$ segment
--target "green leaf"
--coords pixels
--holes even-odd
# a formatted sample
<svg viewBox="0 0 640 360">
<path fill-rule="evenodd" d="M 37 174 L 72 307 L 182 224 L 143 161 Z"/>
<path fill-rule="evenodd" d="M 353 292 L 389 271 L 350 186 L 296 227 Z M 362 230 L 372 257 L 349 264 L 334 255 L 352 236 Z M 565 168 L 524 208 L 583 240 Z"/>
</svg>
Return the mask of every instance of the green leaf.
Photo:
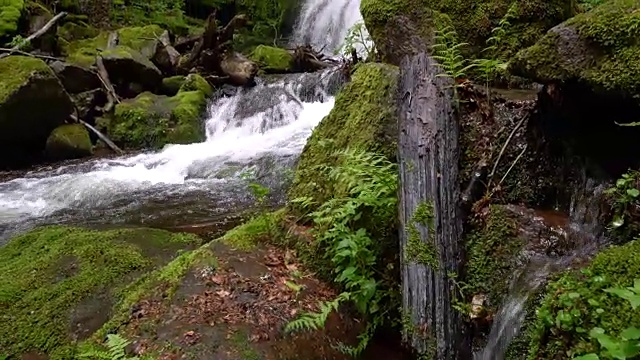
<svg viewBox="0 0 640 360">
<path fill-rule="evenodd" d="M 627 340 L 635 340 L 640 339 L 640 329 L 639 329 L 635 327 L 629 327 L 621 332 L 621 337 Z"/>
<path fill-rule="evenodd" d="M 599 360 L 600 358 L 595 354 L 591 353 L 589 354 L 588 354 L 573 358 L 573 360 Z"/>
<path fill-rule="evenodd" d="M 640 196 L 640 190 L 636 189 L 637 188 L 633 188 L 631 189 L 627 189 L 627 194 L 635 198 L 639 196 Z"/>
</svg>

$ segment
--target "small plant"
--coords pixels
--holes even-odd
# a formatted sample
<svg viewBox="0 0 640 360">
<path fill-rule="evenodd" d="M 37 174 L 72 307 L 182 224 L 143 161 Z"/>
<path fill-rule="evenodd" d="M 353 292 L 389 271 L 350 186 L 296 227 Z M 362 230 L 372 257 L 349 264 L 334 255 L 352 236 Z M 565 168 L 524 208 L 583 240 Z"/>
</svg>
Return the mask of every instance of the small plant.
<svg viewBox="0 0 640 360">
<path fill-rule="evenodd" d="M 617 359 L 622 360 L 631 359 L 640 354 L 640 329 L 636 327 L 632 326 L 620 332 L 619 336 L 615 337 L 606 334 L 604 329 L 597 327 L 591 329 L 589 336 L 597 341 L 601 348 L 600 354 L 591 353 L 574 358 L 574 360 L 600 360 L 601 356 L 605 359 Z M 619 297 L 628 301 L 634 311 L 640 306 L 640 279 L 634 279 L 634 287 L 620 288 L 608 288 L 602 291 Z"/>
<path fill-rule="evenodd" d="M 286 326 L 287 331 L 312 330 L 323 327 L 330 313 L 338 309 L 341 303 L 349 301 L 367 322 L 367 327 L 359 337 L 359 345 L 353 348 L 342 344 L 337 347 L 344 353 L 355 356 L 364 350 L 376 329 L 385 322 L 387 311 L 381 307 L 391 294 L 390 290 L 384 288 L 379 279 L 380 239 L 373 239 L 371 234 L 363 225 L 363 221 L 373 224 L 383 223 L 394 217 L 396 212 L 396 202 L 397 176 L 396 165 L 388 161 L 384 156 L 356 149 L 351 149 L 336 153 L 337 158 L 341 160 L 340 165 L 333 167 L 324 167 L 336 189 L 342 189 L 341 196 L 336 196 L 320 205 L 318 209 L 310 214 L 315 226 L 316 238 L 319 247 L 326 251 L 326 257 L 330 262 L 336 275 L 334 280 L 343 288 L 343 292 L 333 301 L 321 304 L 319 313 L 306 313 Z M 301 205 L 312 205 L 311 198 L 300 198 L 293 201 Z"/>
<path fill-rule="evenodd" d="M 140 357 L 126 357 L 125 349 L 131 342 L 117 334 L 107 334 L 106 350 L 90 350 L 80 354 L 79 357 L 84 359 L 101 360 L 140 360 Z"/>
<path fill-rule="evenodd" d="M 349 29 L 342 45 L 336 52 L 336 54 L 340 54 L 344 57 L 350 56 L 353 51 L 357 51 L 359 46 L 364 52 L 363 56 L 367 59 L 375 55 L 376 51 L 375 44 L 368 33 L 363 20 L 356 23 Z"/>
<path fill-rule="evenodd" d="M 256 173 L 255 169 L 250 169 L 242 172 L 240 176 L 243 180 L 247 181 L 247 186 L 249 190 L 254 197 L 256 201 L 256 205 L 259 212 L 264 212 L 270 192 L 269 188 L 257 182 Z"/>
<path fill-rule="evenodd" d="M 469 44 L 458 41 L 456 31 L 450 27 L 446 27 L 441 30 L 436 31 L 435 39 L 435 43 L 432 47 L 434 52 L 433 58 L 437 60 L 445 73 L 440 76 L 446 76 L 450 77 L 455 81 L 463 80 L 466 76 L 466 72 L 476 66 L 475 64 L 469 62 L 462 54 L 461 49 Z"/>
<path fill-rule="evenodd" d="M 640 182 L 640 172 L 636 171 L 628 171 L 617 180 L 615 186 L 605 190 L 605 194 L 609 195 L 613 202 L 614 217 L 611 223 L 611 227 L 614 229 L 621 227 L 625 223 L 625 219 L 628 215 L 628 210 L 630 206 L 638 202 L 640 195 L 640 191 L 637 186 Z"/>
</svg>

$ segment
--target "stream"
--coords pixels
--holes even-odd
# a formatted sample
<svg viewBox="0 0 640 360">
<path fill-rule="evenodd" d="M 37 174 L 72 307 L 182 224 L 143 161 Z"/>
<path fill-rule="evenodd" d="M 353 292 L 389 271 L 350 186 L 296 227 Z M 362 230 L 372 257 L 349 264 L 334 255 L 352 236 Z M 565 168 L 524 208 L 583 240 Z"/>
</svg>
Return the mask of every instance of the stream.
<svg viewBox="0 0 640 360">
<path fill-rule="evenodd" d="M 186 145 L 168 145 L 159 151 L 108 159 L 95 159 L 71 165 L 62 165 L 52 170 L 33 171 L 14 179 L 0 183 L 0 246 L 12 236 L 41 225 L 52 224 L 72 224 L 97 227 L 106 226 L 139 225 L 163 228 L 178 228 L 235 215 L 252 206 L 253 200 L 247 185 L 246 174 L 253 174 L 255 180 L 270 189 L 273 203 L 281 203 L 295 163 L 313 129 L 332 109 L 336 92 L 344 82 L 337 67 L 314 73 L 278 75 L 257 80 L 257 86 L 249 89 L 239 89 L 229 96 L 219 94 L 212 99 L 203 125 L 207 129 L 205 142 Z M 339 49 L 350 27 L 362 19 L 359 12 L 359 0 L 342 0 L 334 2 L 323 0 L 308 0 L 303 7 L 292 38 L 295 44 L 310 44 L 331 56 Z"/>
</svg>

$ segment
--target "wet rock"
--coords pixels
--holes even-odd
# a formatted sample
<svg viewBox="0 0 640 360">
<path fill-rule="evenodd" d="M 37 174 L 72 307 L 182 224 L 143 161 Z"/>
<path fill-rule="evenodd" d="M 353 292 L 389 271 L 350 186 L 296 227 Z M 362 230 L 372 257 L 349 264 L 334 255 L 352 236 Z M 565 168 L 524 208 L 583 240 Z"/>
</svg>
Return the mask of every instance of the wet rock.
<svg viewBox="0 0 640 360">
<path fill-rule="evenodd" d="M 105 67 L 113 84 L 119 86 L 119 90 L 124 90 L 135 94 L 136 89 L 130 87 L 130 83 L 136 83 L 141 85 L 144 90 L 155 90 L 162 84 L 162 73 L 151 61 L 136 50 L 128 47 L 120 45 L 114 48 L 104 51 L 102 55 Z"/>
<path fill-rule="evenodd" d="M 255 63 L 241 54 L 234 52 L 225 56 L 220 63 L 220 67 L 223 73 L 229 76 L 231 84 L 241 86 L 251 85 L 254 83 L 254 79 L 258 72 L 259 68 Z"/>
<path fill-rule="evenodd" d="M 73 111 L 73 103 L 52 70 L 41 60 L 32 57 L 10 56 L 0 60 L 0 152 L 6 155 L 0 159 L 0 166 L 22 163 L 32 156 L 37 156 L 44 148 L 47 138 L 53 129 L 64 122 Z"/>
<path fill-rule="evenodd" d="M 174 96 L 180 89 L 186 78 L 187 77 L 180 75 L 170 77 L 162 79 L 162 94 L 170 96 Z"/>
<path fill-rule="evenodd" d="M 477 294 L 472 297 L 471 308 L 468 316 L 472 320 L 477 319 L 481 319 L 487 316 L 487 313 L 485 308 L 486 296 L 485 294 Z"/>
<path fill-rule="evenodd" d="M 101 83 L 97 73 L 90 69 L 76 65 L 59 61 L 55 61 L 50 66 L 56 74 L 68 92 L 74 94 L 92 90 L 101 87 Z"/>
<path fill-rule="evenodd" d="M 91 156 L 93 152 L 93 147 L 87 129 L 81 124 L 68 124 L 60 126 L 53 130 L 46 142 L 45 153 L 49 159 L 62 160 Z"/>
<path fill-rule="evenodd" d="M 640 85 L 640 50 L 636 40 L 640 35 L 640 29 L 625 24 L 635 23 L 640 6 L 639 1 L 613 0 L 605 3 L 586 13 L 580 14 L 552 29 L 534 45 L 518 53 L 510 66 L 510 71 L 517 75 L 529 78 L 541 83 L 567 83 L 576 82 L 587 86 L 596 92 L 613 94 L 640 99 Z"/>
<path fill-rule="evenodd" d="M 181 55 L 171 44 L 168 31 L 164 31 L 160 37 L 159 36 L 160 42 L 156 47 L 156 51 L 152 59 L 155 64 L 165 73 L 171 74 L 176 68 L 179 63 Z"/>
<path fill-rule="evenodd" d="M 73 95 L 72 94 L 72 98 L 78 110 L 78 117 L 86 121 L 92 119 L 101 112 L 97 109 L 105 105 L 107 101 L 106 95 L 102 89 L 95 89 L 93 90 L 87 91 Z"/>
</svg>

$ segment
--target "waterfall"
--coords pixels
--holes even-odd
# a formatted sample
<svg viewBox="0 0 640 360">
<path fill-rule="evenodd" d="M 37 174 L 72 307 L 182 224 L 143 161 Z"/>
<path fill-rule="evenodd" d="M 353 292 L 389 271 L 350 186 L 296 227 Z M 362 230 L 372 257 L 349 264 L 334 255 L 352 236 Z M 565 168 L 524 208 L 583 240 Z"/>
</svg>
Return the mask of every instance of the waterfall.
<svg viewBox="0 0 640 360">
<path fill-rule="evenodd" d="M 242 185 L 240 174 L 249 167 L 262 167 L 263 179 L 277 185 L 302 149 L 313 129 L 333 107 L 333 95 L 342 81 L 339 72 L 328 70 L 324 72 L 308 74 L 292 74 L 279 77 L 271 82 L 263 82 L 252 89 L 238 89 L 235 95 L 212 100 L 205 123 L 206 138 L 205 142 L 185 145 L 169 145 L 160 151 L 111 159 L 100 159 L 70 166 L 63 166 L 53 170 L 30 173 L 23 177 L 0 184 L 0 243 L 9 236 L 37 225 L 54 223 L 101 224 L 123 223 L 162 226 L 185 222 L 205 221 L 215 215 L 222 214 L 250 200 Z"/>
<path fill-rule="evenodd" d="M 359 10 L 360 0 L 306 0 L 303 6 L 301 14 L 294 30 L 292 41 L 296 45 L 307 44 L 311 45 L 314 49 L 321 50 L 332 55 L 339 51 L 348 32 L 356 23 L 362 21 L 362 17 Z M 365 29 L 363 36 L 368 37 Z"/>
</svg>

